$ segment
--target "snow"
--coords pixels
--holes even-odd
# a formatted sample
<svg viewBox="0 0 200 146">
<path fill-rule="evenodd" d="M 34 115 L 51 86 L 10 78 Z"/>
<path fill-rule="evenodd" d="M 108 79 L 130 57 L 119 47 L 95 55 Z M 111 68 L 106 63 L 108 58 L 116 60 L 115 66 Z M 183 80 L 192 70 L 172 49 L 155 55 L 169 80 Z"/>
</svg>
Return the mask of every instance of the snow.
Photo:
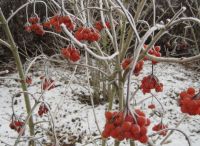
<svg viewBox="0 0 200 146">
<path fill-rule="evenodd" d="M 43 101 L 49 104 L 51 109 L 51 114 L 54 120 L 56 135 L 66 143 L 76 143 L 77 146 L 82 146 L 86 143 L 90 143 L 86 146 L 94 146 L 95 144 L 100 145 L 100 135 L 96 125 L 92 107 L 89 105 L 83 102 L 84 100 L 88 100 L 89 96 L 89 91 L 87 85 L 87 80 L 85 74 L 85 70 L 81 68 L 78 68 L 76 74 L 72 77 L 74 69 L 69 67 L 67 68 L 50 66 L 48 73 L 56 82 L 56 88 L 46 91 L 43 96 Z M 159 63 L 154 68 L 154 73 L 164 85 L 164 92 L 158 93 L 153 92 L 163 105 L 165 112 L 163 122 L 171 128 L 174 128 L 184 115 L 180 110 L 177 101 L 179 93 L 191 86 L 199 90 L 200 84 L 200 74 L 192 69 L 191 68 L 176 64 L 171 64 Z M 6 142 L 0 145 L 4 145 L 7 143 L 13 145 L 18 134 L 9 128 L 9 124 L 11 120 L 12 111 L 11 106 L 12 96 L 20 91 L 19 82 L 9 78 L 16 78 L 19 76 L 16 74 L 9 74 L 6 79 L 0 79 L 0 136 L 0 141 Z M 186 133 L 189 137 L 193 146 L 200 146 L 200 123 L 199 116 L 187 116 L 187 118 L 182 122 L 178 128 Z M 39 133 L 35 136 L 41 141 L 50 142 L 50 135 L 45 132 L 49 130 L 50 126 L 48 122 L 44 122 L 49 120 L 50 116 L 39 117 L 37 114 L 38 106 L 33 114 L 34 120 L 39 121 L 45 121 L 39 124 L 38 123 L 36 131 Z M 43 68 L 38 68 L 33 72 L 31 72 L 33 80 L 33 84 L 28 87 L 28 91 L 34 95 L 37 100 L 41 93 L 41 85 L 40 76 L 45 74 Z M 152 101 L 151 97 L 139 105 L 152 121 L 148 134 L 152 133 L 151 127 L 160 121 L 159 117 L 155 115 L 153 111 L 148 109 L 147 107 Z M 176 145 L 187 146 L 188 144 L 184 136 L 180 133 L 174 132 L 166 142 L 165 146 L 174 146 Z M 101 131 L 102 131 L 105 123 L 105 119 L 104 114 L 107 104 L 103 104 L 95 105 L 95 110 L 97 121 Z M 25 115 L 23 96 L 21 95 L 14 98 L 15 103 L 14 108 L 17 116 L 25 120 L 26 113 Z M 149 63 L 145 63 L 144 71 L 139 76 L 139 81 L 146 75 L 151 74 L 151 66 Z M 150 95 L 148 94 L 144 95 L 140 90 L 136 95 L 137 103 Z M 136 88 L 136 84 L 141 84 L 133 75 L 131 86 L 131 93 Z M 156 111 L 163 111 L 160 105 L 154 98 L 153 102 L 156 106 Z M 113 145 L 113 139 L 108 139 L 108 145 Z M 128 145 L 126 141 L 123 141 L 121 145 Z M 24 138 L 28 135 L 28 131 L 26 131 Z M 157 141 L 158 142 L 164 138 L 160 137 Z M 34 102 L 32 97 L 31 102 L 33 106 Z M 19 146 L 24 146 L 24 143 L 20 143 Z M 143 146 L 139 142 L 137 146 Z M 156 136 L 151 140 L 154 140 L 158 137 Z M 60 107 L 57 113 L 57 107 Z M 78 99 L 82 98 L 82 102 Z M 118 107 L 115 104 L 114 107 Z"/>
</svg>

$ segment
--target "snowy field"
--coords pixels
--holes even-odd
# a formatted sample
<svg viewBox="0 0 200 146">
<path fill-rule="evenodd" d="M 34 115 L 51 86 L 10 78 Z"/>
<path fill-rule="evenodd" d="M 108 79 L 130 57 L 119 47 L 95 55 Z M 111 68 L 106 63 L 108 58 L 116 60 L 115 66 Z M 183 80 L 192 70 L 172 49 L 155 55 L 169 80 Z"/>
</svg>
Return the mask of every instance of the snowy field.
<svg viewBox="0 0 200 146">
<path fill-rule="evenodd" d="M 73 77 L 74 67 L 50 67 L 48 70 L 48 75 L 54 79 L 56 87 L 44 93 L 43 98 L 44 102 L 49 104 L 51 111 L 51 116 L 45 115 L 41 118 L 37 113 L 39 107 L 37 107 L 33 114 L 34 120 L 42 123 L 38 123 L 36 127 L 36 137 L 41 142 L 48 144 L 51 140 L 51 129 L 48 121 L 52 118 L 55 126 L 55 130 L 57 137 L 64 146 L 81 146 L 85 145 L 90 146 L 100 145 L 100 135 L 95 122 L 92 106 L 87 104 L 90 103 L 89 96 L 89 90 L 87 86 L 87 79 L 85 75 L 86 69 L 78 67 L 74 76 Z M 187 68 L 184 66 L 176 64 L 170 64 L 159 63 L 155 68 L 154 73 L 164 85 L 164 92 L 160 93 L 154 93 L 163 105 L 165 112 L 163 120 L 164 124 L 167 124 L 169 128 L 174 128 L 179 121 L 184 117 L 184 114 L 180 112 L 180 108 L 177 101 L 179 93 L 189 87 L 194 87 L 199 90 L 200 86 L 200 73 L 191 68 Z M 14 101 L 14 106 L 15 114 L 22 119 L 26 117 L 23 98 L 22 94 L 17 94 L 20 90 L 19 82 L 14 79 L 18 77 L 17 74 L 10 74 L 4 79 L 0 79 L 0 140 L 1 142 L 0 146 L 9 145 L 13 145 L 18 134 L 9 128 L 9 124 L 11 120 L 12 111 L 11 104 L 12 98 L 15 94 Z M 178 128 L 186 133 L 189 137 L 193 146 L 200 146 L 200 116 L 185 116 L 186 117 Z M 155 113 L 162 110 L 161 106 L 154 98 L 153 102 L 151 98 L 139 105 L 152 121 L 151 125 L 149 127 L 148 134 L 152 134 L 152 126 L 158 123 L 160 119 Z M 30 74 L 34 82 L 28 87 L 28 91 L 37 99 L 41 94 L 41 83 L 40 76 L 44 75 L 43 67 L 34 68 Z M 180 133 L 174 132 L 164 144 L 166 146 L 187 146 L 188 144 L 184 136 Z M 96 111 L 97 122 L 102 132 L 105 122 L 104 113 L 107 105 L 106 103 L 96 104 L 94 110 Z M 151 64 L 145 63 L 144 69 L 139 76 L 139 81 L 146 75 L 151 74 Z M 136 96 L 138 102 L 149 96 L 149 94 L 144 95 L 140 90 Z M 133 75 L 131 90 L 133 93 L 137 83 L 141 84 Z M 156 106 L 155 110 L 148 109 L 148 106 L 152 101 Z M 156 136 L 150 140 L 157 140 L 158 145 L 163 138 Z M 113 139 L 109 139 L 108 146 L 113 145 Z M 26 139 L 26 135 L 28 132 L 27 130 L 22 139 Z M 121 145 L 128 145 L 124 140 Z M 26 143 L 20 143 L 19 146 L 24 146 Z M 138 146 L 143 145 L 138 142 Z M 34 101 L 32 97 L 32 105 Z M 118 107 L 115 104 L 114 107 Z"/>
</svg>

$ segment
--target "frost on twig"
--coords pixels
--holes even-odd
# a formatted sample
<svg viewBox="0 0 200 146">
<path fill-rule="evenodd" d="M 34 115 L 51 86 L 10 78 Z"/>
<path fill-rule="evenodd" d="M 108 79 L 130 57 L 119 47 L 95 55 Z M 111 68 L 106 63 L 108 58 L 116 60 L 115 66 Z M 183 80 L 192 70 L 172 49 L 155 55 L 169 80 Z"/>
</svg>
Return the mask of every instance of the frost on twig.
<svg viewBox="0 0 200 146">
<path fill-rule="evenodd" d="M 0 75 L 6 74 L 9 73 L 9 70 L 4 70 L 6 71 L 0 71 Z"/>
</svg>

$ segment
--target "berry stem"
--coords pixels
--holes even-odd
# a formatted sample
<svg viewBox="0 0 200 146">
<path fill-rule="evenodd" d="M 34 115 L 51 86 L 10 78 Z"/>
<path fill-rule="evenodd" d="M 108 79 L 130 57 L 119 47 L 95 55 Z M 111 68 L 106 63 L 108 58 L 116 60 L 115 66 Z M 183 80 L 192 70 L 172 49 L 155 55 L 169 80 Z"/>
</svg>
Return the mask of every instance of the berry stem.
<svg viewBox="0 0 200 146">
<path fill-rule="evenodd" d="M 154 73 L 154 66 L 152 62 L 152 76 Z"/>
<path fill-rule="evenodd" d="M 115 142 L 114 146 L 119 146 L 120 145 L 120 141 L 115 140 Z"/>
<path fill-rule="evenodd" d="M 135 141 L 131 140 L 130 141 L 130 146 L 136 146 Z"/>
</svg>

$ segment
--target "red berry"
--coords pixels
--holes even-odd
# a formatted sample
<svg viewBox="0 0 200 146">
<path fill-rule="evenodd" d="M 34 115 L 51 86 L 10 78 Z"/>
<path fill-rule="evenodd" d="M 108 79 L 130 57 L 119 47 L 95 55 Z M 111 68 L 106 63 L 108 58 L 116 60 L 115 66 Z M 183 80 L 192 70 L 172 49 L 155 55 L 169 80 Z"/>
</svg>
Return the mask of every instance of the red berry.
<svg viewBox="0 0 200 146">
<path fill-rule="evenodd" d="M 119 133 L 115 130 L 117 129 L 113 129 L 110 134 L 111 137 L 116 138 L 117 138 L 117 137 Z"/>
<path fill-rule="evenodd" d="M 143 127 L 140 127 L 140 134 L 142 135 L 146 135 L 147 133 L 147 128 L 145 126 L 141 126 Z"/>
<path fill-rule="evenodd" d="M 145 117 L 145 113 L 142 111 L 138 109 L 135 109 L 136 114 L 139 116 Z"/>
<path fill-rule="evenodd" d="M 15 129 L 16 127 L 14 123 L 12 121 L 9 126 L 11 129 Z"/>
<path fill-rule="evenodd" d="M 24 27 L 25 31 L 30 32 L 32 31 L 31 26 L 29 25 L 25 25 Z"/>
<path fill-rule="evenodd" d="M 110 22 L 106 21 L 105 23 L 107 28 L 110 29 L 111 29 Z"/>
<path fill-rule="evenodd" d="M 104 138 L 108 138 L 110 136 L 110 132 L 109 131 L 105 129 L 102 133 L 102 137 Z"/>
<path fill-rule="evenodd" d="M 134 123 L 134 120 L 132 115 L 128 114 L 127 116 L 126 114 L 125 121 L 129 122 Z"/>
<path fill-rule="evenodd" d="M 158 52 L 160 52 L 161 49 L 160 46 L 155 46 L 154 49 Z"/>
<path fill-rule="evenodd" d="M 189 97 L 189 94 L 185 91 L 182 92 L 178 95 L 182 98 L 185 98 Z"/>
<path fill-rule="evenodd" d="M 191 87 L 190 86 L 187 90 L 187 93 L 191 95 L 195 95 L 195 89 Z"/>
<path fill-rule="evenodd" d="M 140 132 L 140 126 L 136 124 L 133 124 L 131 128 L 131 132 L 134 134 L 139 134 Z"/>
<path fill-rule="evenodd" d="M 51 24 L 50 21 L 45 22 L 43 23 L 43 27 L 49 29 L 51 28 Z"/>
<path fill-rule="evenodd" d="M 143 135 L 143 136 L 139 138 L 139 141 L 142 143 L 147 143 L 148 141 L 148 137 L 145 135 Z"/>
<path fill-rule="evenodd" d="M 123 121 L 123 117 L 122 116 L 118 116 L 120 117 L 115 118 L 114 124 L 118 126 L 119 125 L 121 125 Z"/>
<path fill-rule="evenodd" d="M 129 131 L 125 131 L 124 134 L 123 134 L 126 139 L 130 139 L 132 136 L 131 132 Z"/>
<path fill-rule="evenodd" d="M 137 122 L 140 127 L 145 126 L 146 122 L 146 118 L 141 116 L 137 117 Z"/>
<path fill-rule="evenodd" d="M 38 17 L 30 17 L 28 20 L 30 23 L 35 24 L 39 22 L 40 18 Z"/>
<path fill-rule="evenodd" d="M 114 128 L 115 130 L 115 128 L 114 124 L 110 123 L 106 123 L 105 128 L 106 129 L 109 131 L 112 131 Z"/>
<path fill-rule="evenodd" d="M 105 116 L 108 121 L 112 119 L 113 115 L 112 116 L 112 112 L 108 111 L 106 113 L 105 111 Z"/>
<path fill-rule="evenodd" d="M 118 135 L 117 140 L 120 141 L 124 140 L 125 136 L 124 138 L 124 135 Z"/>
<path fill-rule="evenodd" d="M 132 60 L 131 58 L 127 58 L 123 60 L 122 63 L 122 67 L 124 70 L 128 69 L 130 64 Z"/>
<path fill-rule="evenodd" d="M 23 126 L 24 124 L 24 122 L 22 122 L 18 120 L 19 121 L 14 121 L 14 125 L 17 127 Z"/>
<path fill-rule="evenodd" d="M 80 54 L 77 50 L 73 50 L 71 53 L 70 58 L 71 61 L 75 62 L 79 60 L 80 60 Z"/>
<path fill-rule="evenodd" d="M 122 125 L 122 129 L 125 131 L 129 131 L 131 128 L 131 122 L 123 122 Z"/>
<path fill-rule="evenodd" d="M 147 106 L 149 107 L 147 108 L 151 109 L 155 109 L 155 105 L 153 104 L 151 104 Z"/>
<path fill-rule="evenodd" d="M 104 28 L 100 21 L 97 21 L 95 24 L 95 28 L 99 31 L 100 31 Z"/>
<path fill-rule="evenodd" d="M 156 92 L 162 92 L 163 90 L 163 84 L 161 82 L 160 84 L 156 84 L 155 89 Z"/>
</svg>

